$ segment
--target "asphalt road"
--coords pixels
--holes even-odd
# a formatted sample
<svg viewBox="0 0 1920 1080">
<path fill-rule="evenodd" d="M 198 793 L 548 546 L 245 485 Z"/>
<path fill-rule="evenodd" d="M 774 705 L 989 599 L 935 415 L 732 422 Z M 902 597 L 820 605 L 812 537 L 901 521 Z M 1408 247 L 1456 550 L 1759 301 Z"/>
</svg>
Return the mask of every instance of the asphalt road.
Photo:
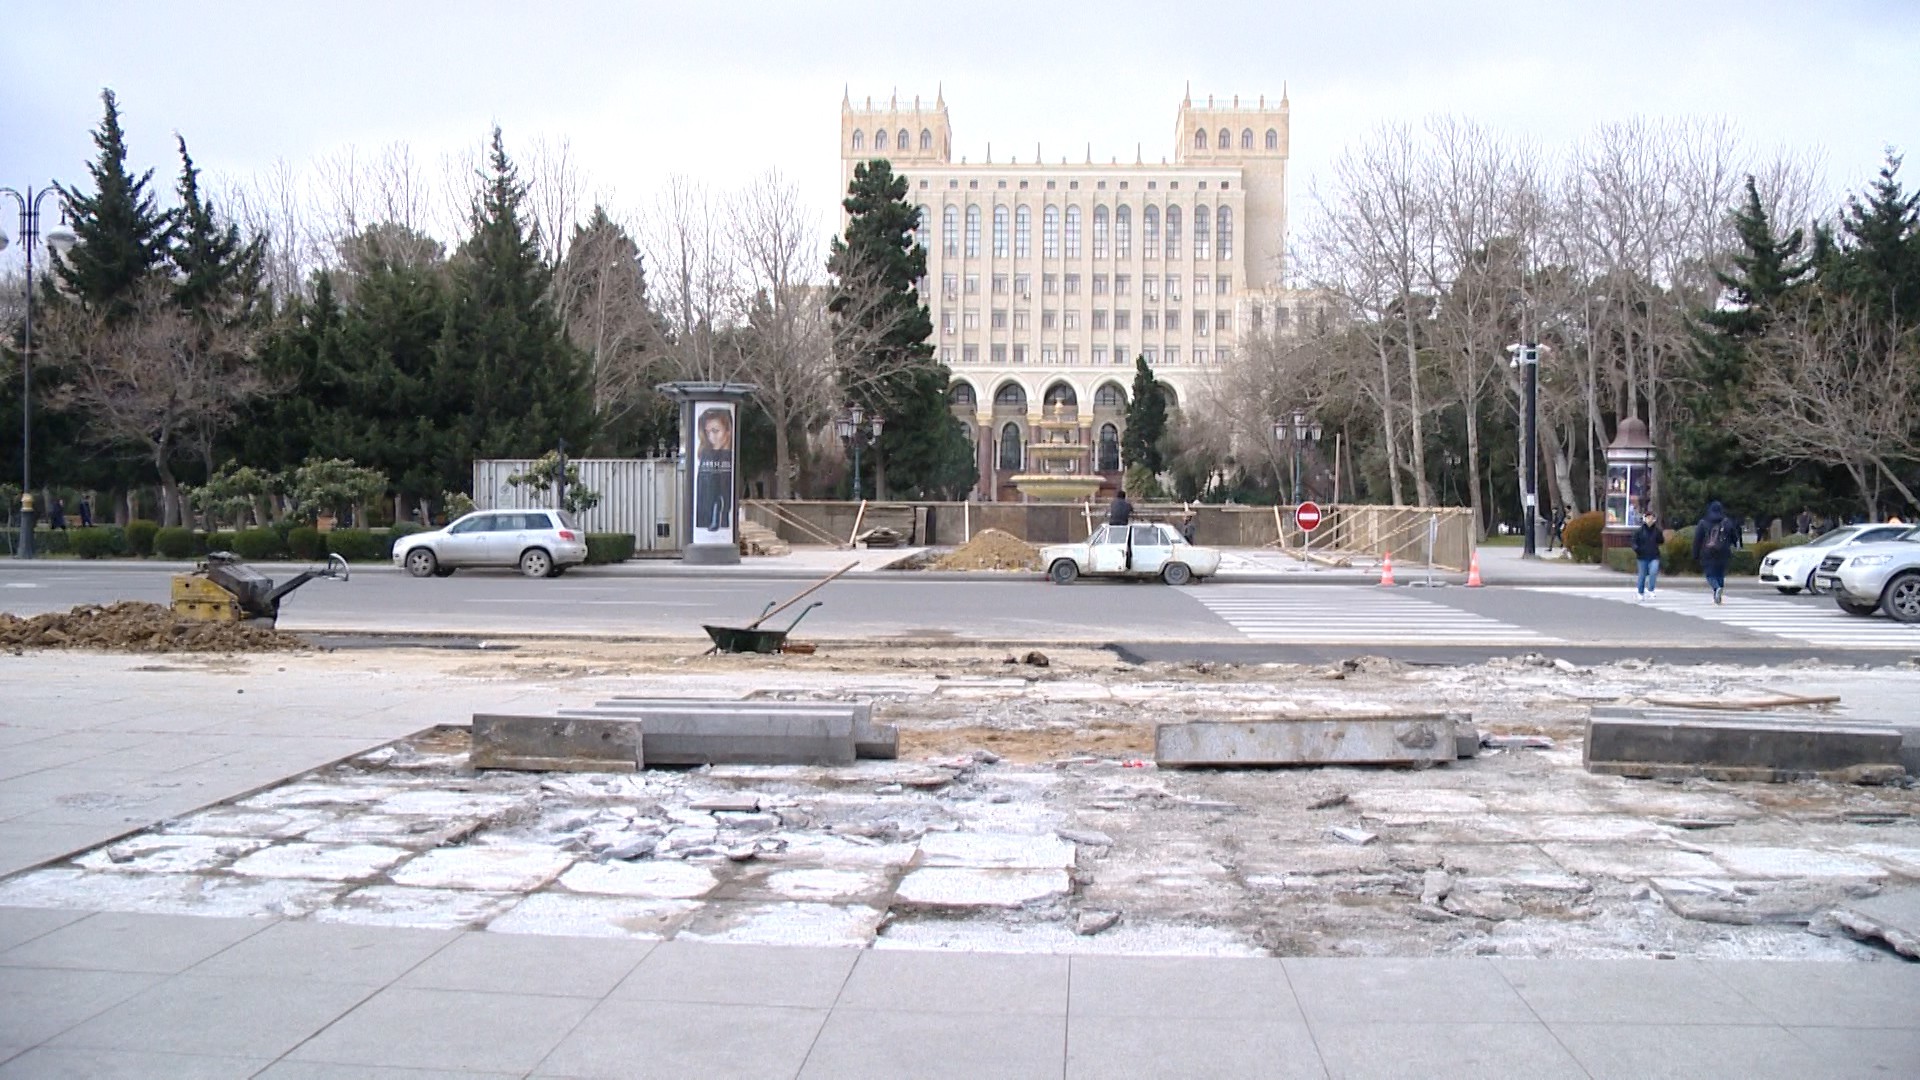
<svg viewBox="0 0 1920 1080">
<path fill-rule="evenodd" d="M 1398 648 L 1453 663 L 1473 655 L 1584 649 L 1628 656 L 1671 650 L 1711 650 L 1745 662 L 1806 657 L 1897 662 L 1920 654 L 1920 627 L 1842 614 L 1826 597 L 1788 597 L 1744 583 L 1730 590 L 1727 605 L 1715 607 L 1697 583 L 1668 583 L 1653 606 L 1634 604 L 1631 587 L 1382 588 L 1358 584 L 1210 582 L 1180 589 L 1151 583 L 1090 582 L 1057 588 L 1035 578 L 935 579 L 885 572 L 841 578 L 812 596 L 824 605 L 806 616 L 795 637 L 814 640 L 1031 642 L 1129 646 L 1147 658 L 1277 660 Z M 529 580 L 505 571 L 465 571 L 448 579 L 415 579 L 384 569 L 360 572 L 349 582 L 313 581 L 284 600 L 280 625 L 288 630 L 355 634 L 570 635 L 704 640 L 702 624 L 747 624 L 769 603 L 798 593 L 804 582 L 732 574 L 710 578 L 580 569 L 560 579 Z M 170 570 L 44 563 L 26 567 L 0 562 L 0 609 L 22 615 L 124 599 L 167 603 Z M 770 623 L 783 628 L 799 608 Z"/>
</svg>

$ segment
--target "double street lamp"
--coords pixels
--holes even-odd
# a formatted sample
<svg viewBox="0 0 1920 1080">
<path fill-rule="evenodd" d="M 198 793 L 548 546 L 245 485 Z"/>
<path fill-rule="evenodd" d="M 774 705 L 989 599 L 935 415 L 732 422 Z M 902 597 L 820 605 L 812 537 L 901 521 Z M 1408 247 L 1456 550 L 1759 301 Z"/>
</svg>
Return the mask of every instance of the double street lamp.
<svg viewBox="0 0 1920 1080">
<path fill-rule="evenodd" d="M 870 441 L 876 443 L 882 434 L 885 423 L 884 418 L 877 414 L 869 415 L 857 404 L 851 404 L 834 421 L 835 432 L 850 449 L 852 456 L 852 499 L 859 500 L 861 491 L 861 452 Z"/>
<path fill-rule="evenodd" d="M 40 204 L 57 189 L 28 187 L 24 194 L 8 187 L 0 187 L 0 192 L 13 198 L 19 209 L 19 235 L 25 257 L 25 308 L 22 347 L 22 399 L 20 540 L 15 557 L 27 559 L 34 558 L 35 507 L 32 493 L 31 446 L 32 335 L 34 252 L 39 239 Z M 77 238 L 63 221 L 46 234 L 45 241 L 51 253 L 62 255 L 77 242 Z M 8 247 L 9 239 L 4 230 L 0 228 L 0 251 Z"/>
<path fill-rule="evenodd" d="M 1525 457 L 1523 503 L 1524 528 L 1523 558 L 1537 557 L 1537 473 L 1538 457 L 1537 434 L 1537 404 L 1539 356 L 1545 347 L 1529 342 L 1509 345 L 1510 367 L 1524 368 L 1525 386 Z"/>
<path fill-rule="evenodd" d="M 1285 442 L 1291 437 L 1293 452 L 1292 501 L 1296 507 L 1303 501 L 1303 448 L 1306 443 L 1320 441 L 1323 433 L 1322 425 L 1302 408 L 1295 408 L 1290 416 L 1274 421 L 1273 430 L 1276 441 Z"/>
</svg>

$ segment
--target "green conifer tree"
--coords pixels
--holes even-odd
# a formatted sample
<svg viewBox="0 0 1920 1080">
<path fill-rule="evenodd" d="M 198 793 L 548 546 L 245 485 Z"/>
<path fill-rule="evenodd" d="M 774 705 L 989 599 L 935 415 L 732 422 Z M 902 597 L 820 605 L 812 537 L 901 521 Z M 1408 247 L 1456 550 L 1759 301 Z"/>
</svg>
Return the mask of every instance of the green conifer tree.
<svg viewBox="0 0 1920 1080">
<path fill-rule="evenodd" d="M 223 217 L 212 200 L 201 192 L 199 171 L 191 158 L 184 137 L 176 136 L 182 166 L 178 187 L 180 205 L 174 212 L 170 257 L 176 272 L 176 297 L 182 307 L 204 318 L 240 321 L 251 317 L 259 300 L 263 269 L 263 241 L 259 238 L 244 240 L 237 224 Z"/>
<path fill-rule="evenodd" d="M 1142 354 L 1136 358 L 1136 370 L 1127 411 L 1127 427 L 1121 444 L 1128 470 L 1139 466 L 1155 477 L 1166 469 L 1163 442 L 1167 425 L 1167 402 L 1161 387 Z"/>
<path fill-rule="evenodd" d="M 92 137 L 99 154 L 88 167 L 93 186 L 91 194 L 61 186 L 59 190 L 73 219 L 72 227 L 80 243 L 64 256 L 55 258 L 48 294 L 66 293 L 88 308 L 121 314 L 130 309 L 133 292 L 144 279 L 166 265 L 171 232 L 169 216 L 158 209 L 149 187 L 152 169 L 135 178 L 126 171 L 126 148 L 113 90 L 102 90 L 104 116 Z"/>
</svg>

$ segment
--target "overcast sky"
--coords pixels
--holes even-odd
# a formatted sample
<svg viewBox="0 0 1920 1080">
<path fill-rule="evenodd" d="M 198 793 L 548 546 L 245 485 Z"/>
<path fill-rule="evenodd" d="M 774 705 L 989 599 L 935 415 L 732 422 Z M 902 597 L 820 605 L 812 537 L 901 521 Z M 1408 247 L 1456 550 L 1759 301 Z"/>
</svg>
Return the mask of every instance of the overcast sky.
<svg viewBox="0 0 1920 1080">
<path fill-rule="evenodd" d="M 247 3 L 61 0 L 9 0 L 0 14 L 0 185 L 82 181 L 102 86 L 118 92 L 134 164 L 172 187 L 176 130 L 209 174 L 241 178 L 283 158 L 300 167 L 351 144 L 369 152 L 403 140 L 429 163 L 502 125 L 510 148 L 535 136 L 566 137 L 595 187 L 621 208 L 639 207 L 675 171 L 729 188 L 772 166 L 800 183 L 826 222 L 837 197 L 839 104 L 845 87 L 858 99 L 945 92 L 959 157 L 1045 154 L 1130 160 L 1138 143 L 1149 161 L 1169 156 L 1180 95 L 1292 95 L 1295 205 L 1345 143 L 1384 121 L 1452 111 L 1559 148 L 1601 122 L 1643 115 L 1724 115 L 1755 145 L 1818 153 L 1831 188 L 1857 189 L 1871 177 L 1888 145 L 1911 150 L 1920 134 L 1920 0 L 1636 0 L 1329 3 L 1289 0 L 1069 3 L 764 2 L 586 3 L 253 0 Z M 9 200 L 0 227 L 15 231 Z M 1920 159 L 1905 176 L 1920 185 Z"/>
</svg>

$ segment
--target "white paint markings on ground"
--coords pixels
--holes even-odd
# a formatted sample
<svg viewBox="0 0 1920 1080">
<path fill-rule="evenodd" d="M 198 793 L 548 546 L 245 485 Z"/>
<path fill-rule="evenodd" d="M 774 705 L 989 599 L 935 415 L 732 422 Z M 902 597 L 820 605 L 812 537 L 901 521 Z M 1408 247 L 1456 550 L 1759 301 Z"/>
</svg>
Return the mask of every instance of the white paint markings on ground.
<svg viewBox="0 0 1920 1080">
<path fill-rule="evenodd" d="M 1821 646 L 1869 649 L 1912 649 L 1920 645 L 1920 625 L 1901 624 L 1882 615 L 1856 616 L 1840 611 L 1830 598 L 1811 603 L 1726 595 L 1721 605 L 1713 604 L 1710 593 L 1701 589 L 1657 590 L 1643 605 L 1654 610 L 1692 617 L 1753 632 Z M 1574 587 L 1536 587 L 1537 591 L 1638 604 L 1636 594 L 1629 588 Z"/>
<path fill-rule="evenodd" d="M 1559 640 L 1526 628 L 1451 607 L 1402 591 L 1369 586 L 1319 586 L 1295 589 L 1264 586 L 1200 585 L 1191 594 L 1198 602 L 1253 641 L 1302 644 L 1410 643 L 1414 644 L 1549 643 Z"/>
</svg>

